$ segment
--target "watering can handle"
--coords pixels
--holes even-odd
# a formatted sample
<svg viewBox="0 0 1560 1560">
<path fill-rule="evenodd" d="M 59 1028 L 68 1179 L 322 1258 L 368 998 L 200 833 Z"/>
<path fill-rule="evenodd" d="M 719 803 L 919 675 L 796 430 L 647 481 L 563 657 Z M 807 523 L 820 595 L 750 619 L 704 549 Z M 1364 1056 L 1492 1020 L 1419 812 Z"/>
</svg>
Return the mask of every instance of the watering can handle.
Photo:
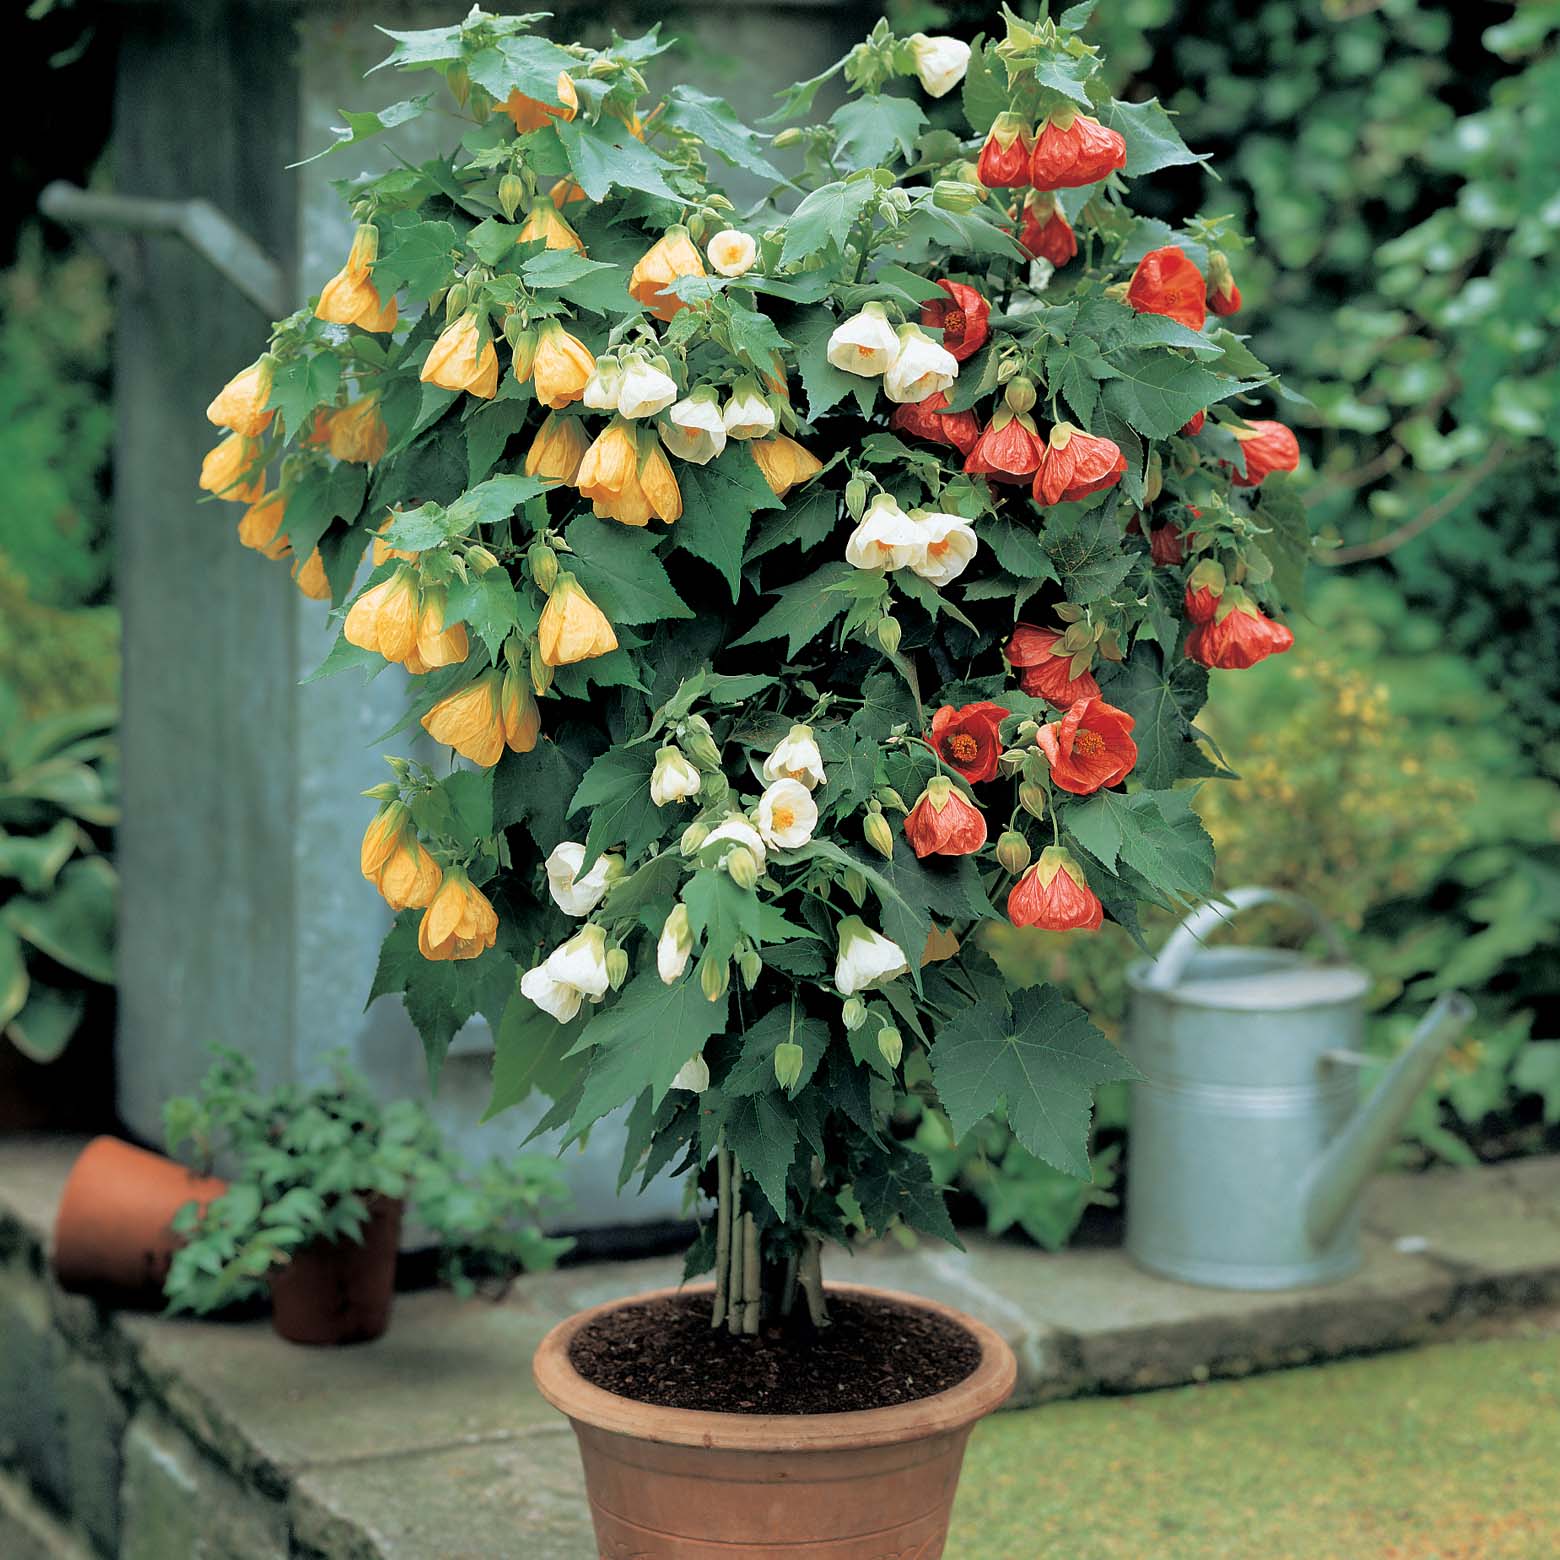
<svg viewBox="0 0 1560 1560">
<path fill-rule="evenodd" d="M 1223 902 L 1209 902 L 1195 911 L 1173 932 L 1145 977 L 1144 986 L 1154 990 L 1168 990 L 1178 984 L 1190 960 L 1211 934 L 1241 911 L 1266 904 L 1282 904 L 1301 911 L 1307 915 L 1326 940 L 1330 956 L 1337 962 L 1347 962 L 1348 955 L 1334 926 L 1313 904 L 1288 891 L 1258 887 L 1243 887 L 1230 890 Z"/>
</svg>

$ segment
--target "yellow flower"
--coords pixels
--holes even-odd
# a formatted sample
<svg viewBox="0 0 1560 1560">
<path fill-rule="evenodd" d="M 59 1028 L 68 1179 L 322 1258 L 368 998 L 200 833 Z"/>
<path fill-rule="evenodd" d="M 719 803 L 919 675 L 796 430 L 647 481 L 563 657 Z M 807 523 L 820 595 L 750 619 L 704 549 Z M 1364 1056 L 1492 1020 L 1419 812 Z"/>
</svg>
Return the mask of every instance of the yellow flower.
<svg viewBox="0 0 1560 1560">
<path fill-rule="evenodd" d="M 257 438 L 270 425 L 275 413 L 266 409 L 273 382 L 273 360 L 268 356 L 263 356 L 230 380 L 207 407 L 206 417 L 214 424 L 250 438 Z"/>
<path fill-rule="evenodd" d="M 495 944 L 498 922 L 496 914 L 486 896 L 473 886 L 462 869 L 455 868 L 445 875 L 442 885 L 426 910 L 419 927 L 418 946 L 423 956 L 430 960 L 458 960 L 476 957 Z"/>
<path fill-rule="evenodd" d="M 263 497 L 265 490 L 261 447 L 258 441 L 232 432 L 207 454 L 203 461 L 199 481 L 200 488 L 226 500 L 253 504 Z"/>
<path fill-rule="evenodd" d="M 582 496 L 594 500 L 598 505 L 614 503 L 633 481 L 637 462 L 637 441 L 634 430 L 624 418 L 615 417 L 583 453 L 574 481 Z"/>
<path fill-rule="evenodd" d="M 505 734 L 498 701 L 499 679 L 497 671 L 489 670 L 457 692 L 440 701 L 422 717 L 421 724 L 434 739 L 452 748 L 461 756 L 483 767 L 495 765 L 504 750 Z"/>
<path fill-rule="evenodd" d="M 439 889 L 444 874 L 435 859 L 409 829 L 402 837 L 373 881 L 390 908 L 396 911 L 427 906 Z"/>
<path fill-rule="evenodd" d="M 508 113 L 518 133 L 540 129 L 552 119 L 573 120 L 578 113 L 578 95 L 568 72 L 560 72 L 556 84 L 555 102 L 549 103 L 529 97 L 515 89 L 504 103 L 497 105 L 497 111 Z"/>
<path fill-rule="evenodd" d="M 317 546 L 304 561 L 294 561 L 292 576 L 300 591 L 311 599 L 320 600 L 330 600 L 332 592 L 324 567 L 322 557 Z"/>
<path fill-rule="evenodd" d="M 578 418 L 549 413 L 537 434 L 527 454 L 524 467 L 525 474 L 573 485 L 589 444 L 582 421 Z"/>
<path fill-rule="evenodd" d="M 616 649 L 618 642 L 610 622 L 569 572 L 561 572 L 558 576 L 538 623 L 538 643 L 544 664 L 553 667 L 571 664 L 604 655 Z"/>
<path fill-rule="evenodd" d="M 529 677 L 511 666 L 504 674 L 501 689 L 501 714 L 506 745 L 517 753 L 531 752 L 535 747 L 540 733 L 540 711 L 529 683 Z"/>
<path fill-rule="evenodd" d="M 378 409 L 378 396 L 376 392 L 353 401 L 333 414 L 329 425 L 328 450 L 333 457 L 341 461 L 374 464 L 383 457 L 388 444 L 388 429 Z"/>
<path fill-rule="evenodd" d="M 748 446 L 775 496 L 784 497 L 791 487 L 817 474 L 822 468 L 822 462 L 789 436 L 781 434 L 768 439 L 751 441 Z"/>
<path fill-rule="evenodd" d="M 686 230 L 680 226 L 674 226 L 645 253 L 633 268 L 628 287 L 631 296 L 646 307 L 657 319 L 667 323 L 684 305 L 684 301 L 665 289 L 680 276 L 705 276 L 703 263 Z"/>
<path fill-rule="evenodd" d="M 549 320 L 540 328 L 531 371 L 533 388 L 539 403 L 553 410 L 558 410 L 581 398 L 595 368 L 595 359 L 586 347 L 554 320 Z"/>
<path fill-rule="evenodd" d="M 572 250 L 583 256 L 587 253 L 583 241 L 568 222 L 560 214 L 557 206 L 550 200 L 534 202 L 518 236 L 518 243 L 542 241 L 549 250 Z"/>
<path fill-rule="evenodd" d="M 563 178 L 554 183 L 549 193 L 550 198 L 556 207 L 560 209 L 569 204 L 589 200 L 583 189 L 573 178 Z"/>
<path fill-rule="evenodd" d="M 669 462 L 658 441 L 651 441 L 643 456 L 639 472 L 639 485 L 653 513 L 665 523 L 675 522 L 682 515 L 682 502 L 679 487 Z"/>
<path fill-rule="evenodd" d="M 399 566 L 390 577 L 363 593 L 347 613 L 343 631 L 348 642 L 361 648 L 380 653 L 387 661 L 402 662 L 418 647 L 419 607 L 417 578 L 411 569 Z"/>
<path fill-rule="evenodd" d="M 596 439 L 583 456 L 574 482 L 583 496 L 592 499 L 594 512 L 598 518 L 613 518 L 627 525 L 642 526 L 653 516 L 670 523 L 683 513 L 679 486 L 653 429 L 638 430 L 618 416 Z"/>
<path fill-rule="evenodd" d="M 393 292 L 385 302 L 371 281 L 370 274 L 378 250 L 378 231 L 372 223 L 358 227 L 346 264 L 322 289 L 315 311 L 316 317 L 331 323 L 356 326 L 369 331 L 385 333 L 393 329 L 397 319 L 397 301 Z"/>
<path fill-rule="evenodd" d="M 492 398 L 497 388 L 497 354 L 492 341 L 482 330 L 475 314 L 467 310 L 446 327 L 430 349 L 420 373 L 421 380 L 452 391 L 466 390 L 483 398 Z"/>
<path fill-rule="evenodd" d="M 402 834 L 409 822 L 409 813 L 404 804 L 397 800 L 390 802 L 377 813 L 365 832 L 360 850 L 360 869 L 364 878 L 374 881 L 400 842 Z"/>
<path fill-rule="evenodd" d="M 291 548 L 286 536 L 278 537 L 285 518 L 285 497 L 281 490 L 276 490 L 262 497 L 246 510 L 238 525 L 238 537 L 241 544 L 258 551 L 267 558 L 274 561 L 286 555 Z"/>
<path fill-rule="evenodd" d="M 425 592 L 417 627 L 414 655 L 419 667 L 419 672 L 434 668 L 463 663 L 469 655 L 469 642 L 465 624 L 445 625 L 445 593 L 441 587 Z"/>
<path fill-rule="evenodd" d="M 379 528 L 380 535 L 374 539 L 372 553 L 372 563 L 376 569 L 385 562 L 393 558 L 412 562 L 416 561 L 418 554 L 416 550 L 396 549 L 382 539 L 382 534 L 390 528 L 398 517 L 398 511 L 392 509 L 386 519 Z"/>
</svg>

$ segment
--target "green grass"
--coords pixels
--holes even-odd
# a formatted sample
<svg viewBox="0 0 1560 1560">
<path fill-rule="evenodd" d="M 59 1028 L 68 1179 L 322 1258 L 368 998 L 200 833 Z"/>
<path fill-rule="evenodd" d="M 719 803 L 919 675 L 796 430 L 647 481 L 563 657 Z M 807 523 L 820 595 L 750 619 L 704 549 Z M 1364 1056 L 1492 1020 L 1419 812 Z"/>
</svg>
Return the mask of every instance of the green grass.
<svg viewBox="0 0 1560 1560">
<path fill-rule="evenodd" d="M 1127 1398 L 1078 1400 L 998 1416 L 978 1428 L 970 1446 L 945 1560 L 1551 1560 L 1560 1555 L 1560 1336 L 1455 1343 L 1413 1352 Z"/>
</svg>

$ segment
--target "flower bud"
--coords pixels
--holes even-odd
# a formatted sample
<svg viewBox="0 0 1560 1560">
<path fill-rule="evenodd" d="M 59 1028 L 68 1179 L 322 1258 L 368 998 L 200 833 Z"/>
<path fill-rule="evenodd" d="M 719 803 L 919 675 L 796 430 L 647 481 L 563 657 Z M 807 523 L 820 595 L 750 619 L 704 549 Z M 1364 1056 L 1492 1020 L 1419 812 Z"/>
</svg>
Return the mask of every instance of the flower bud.
<svg viewBox="0 0 1560 1560">
<path fill-rule="evenodd" d="M 871 810 L 866 816 L 863 826 L 863 832 L 867 843 L 886 859 L 892 859 L 894 842 L 892 829 L 880 810 Z"/>
<path fill-rule="evenodd" d="M 390 801 L 398 799 L 399 793 L 399 788 L 394 782 L 386 781 L 371 787 L 360 793 L 363 797 L 380 801 Z"/>
<path fill-rule="evenodd" d="M 776 1046 L 773 1056 L 774 1073 L 778 1086 L 788 1091 L 795 1087 L 800 1078 L 805 1058 L 803 1048 L 795 1042 L 787 1041 Z"/>
<path fill-rule="evenodd" d="M 1035 404 L 1037 396 L 1033 382 L 1026 377 L 1019 376 L 1010 380 L 1004 391 L 1004 400 L 1009 409 L 1016 413 L 1028 413 Z"/>
<path fill-rule="evenodd" d="M 1032 854 L 1030 844 L 1024 836 L 1016 831 L 1010 830 L 1003 832 L 999 838 L 995 850 L 998 861 L 1007 872 L 1016 875 L 1022 872 L 1029 864 Z"/>
<path fill-rule="evenodd" d="M 798 127 L 788 127 L 778 132 L 773 138 L 772 145 L 777 149 L 784 149 L 796 144 L 801 140 L 802 132 Z"/>
<path fill-rule="evenodd" d="M 880 786 L 874 795 L 881 805 L 894 808 L 905 814 L 909 809 L 901 796 L 894 788 L 887 786 Z"/>
<path fill-rule="evenodd" d="M 842 1021 L 846 1029 L 852 1032 L 862 1027 L 867 1017 L 866 1004 L 858 997 L 852 996 L 845 1001 L 842 1007 Z"/>
<path fill-rule="evenodd" d="M 998 773 L 1004 778 L 1014 778 L 1022 769 L 1026 755 L 1021 748 L 1011 748 L 1000 753 L 998 759 Z"/>
<path fill-rule="evenodd" d="M 699 974 L 701 989 L 707 1000 L 713 1003 L 719 1001 L 729 987 L 730 975 L 729 966 L 726 961 L 716 961 L 706 958 L 700 963 Z"/>
<path fill-rule="evenodd" d="M 726 855 L 724 864 L 729 876 L 738 887 L 749 890 L 756 886 L 758 875 L 758 866 L 752 851 L 744 845 L 735 845 Z"/>
<path fill-rule="evenodd" d="M 1046 807 L 1046 792 L 1044 786 L 1036 782 L 1027 781 L 1019 786 L 1018 795 L 1020 804 L 1023 809 L 1039 820 L 1044 820 Z"/>
<path fill-rule="evenodd" d="M 846 484 L 845 497 L 847 510 L 852 519 L 859 520 L 864 512 L 868 495 L 868 486 L 864 478 L 854 477 Z"/>
<path fill-rule="evenodd" d="M 533 689 L 537 697 L 545 695 L 552 685 L 554 670 L 544 659 L 538 641 L 532 640 L 530 647 L 530 661 L 529 672 Z"/>
<path fill-rule="evenodd" d="M 532 580 L 544 594 L 550 594 L 556 582 L 559 570 L 556 551 L 544 542 L 538 541 L 527 552 L 527 564 Z"/>
<path fill-rule="evenodd" d="M 613 990 L 620 990 L 628 974 L 629 960 L 626 951 L 620 947 L 613 947 L 606 952 L 605 959 L 608 981 Z"/>
<path fill-rule="evenodd" d="M 1146 504 L 1151 504 L 1159 498 L 1163 489 L 1163 462 L 1157 449 L 1150 455 L 1144 480 L 1144 500 Z"/>
<path fill-rule="evenodd" d="M 894 1027 L 886 1025 L 879 1030 L 877 1037 L 877 1047 L 882 1057 L 891 1068 L 898 1066 L 903 1054 L 903 1041 L 900 1032 Z"/>
<path fill-rule="evenodd" d="M 878 622 L 875 635 L 883 651 L 890 655 L 897 654 L 901 641 L 901 627 L 897 620 L 890 615 L 885 614 Z"/>
<path fill-rule="evenodd" d="M 465 558 L 467 564 L 479 574 L 484 574 L 490 570 L 499 566 L 498 560 L 494 554 L 482 545 L 474 545 L 467 548 Z"/>
<path fill-rule="evenodd" d="M 447 291 L 444 302 L 444 311 L 446 322 L 452 322 L 465 312 L 470 299 L 471 289 L 465 281 L 454 283 Z"/>
<path fill-rule="evenodd" d="M 965 181 L 937 180 L 932 188 L 932 203 L 940 209 L 962 214 L 972 211 L 981 203 L 981 195 L 978 189 Z"/>
<path fill-rule="evenodd" d="M 762 974 L 763 968 L 762 958 L 755 948 L 747 947 L 738 956 L 738 963 L 744 985 L 749 991 L 754 988 Z"/>
<path fill-rule="evenodd" d="M 507 220 L 513 221 L 519 205 L 525 197 L 525 183 L 516 173 L 508 172 L 500 178 L 497 191 L 498 200 Z"/>
<path fill-rule="evenodd" d="M 858 907 L 864 903 L 867 891 L 866 879 L 860 871 L 852 867 L 845 869 L 840 878 L 841 885 L 849 896 Z"/>
<path fill-rule="evenodd" d="M 718 807 L 727 801 L 730 793 L 730 786 L 724 774 L 718 770 L 711 770 L 704 773 L 699 794 L 702 802 L 711 807 Z"/>
<path fill-rule="evenodd" d="M 687 723 L 685 734 L 682 739 L 682 746 L 696 764 L 706 768 L 714 769 L 720 766 L 722 758 L 721 750 L 714 740 L 707 723 L 697 717 Z"/>
</svg>

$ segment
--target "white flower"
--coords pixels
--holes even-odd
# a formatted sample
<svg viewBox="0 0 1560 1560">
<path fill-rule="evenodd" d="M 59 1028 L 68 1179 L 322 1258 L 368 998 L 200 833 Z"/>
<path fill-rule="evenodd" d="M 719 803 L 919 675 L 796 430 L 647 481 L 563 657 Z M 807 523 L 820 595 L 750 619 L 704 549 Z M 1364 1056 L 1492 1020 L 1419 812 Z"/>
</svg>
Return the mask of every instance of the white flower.
<svg viewBox="0 0 1560 1560">
<path fill-rule="evenodd" d="M 740 277 L 752 268 L 756 260 L 757 250 L 755 241 L 750 235 L 726 228 L 709 240 L 706 252 L 712 266 L 717 273 L 728 278 Z"/>
<path fill-rule="evenodd" d="M 958 516 L 939 512 L 914 512 L 911 519 L 923 543 L 923 553 L 908 564 L 912 571 L 939 588 L 947 585 L 961 574 L 976 554 L 978 542 L 970 521 Z"/>
<path fill-rule="evenodd" d="M 884 392 L 895 403 L 914 403 L 951 386 L 958 377 L 959 363 L 951 352 L 924 334 L 918 325 L 906 324 L 898 330 L 899 350 L 884 374 Z"/>
<path fill-rule="evenodd" d="M 624 368 L 617 396 L 617 410 L 623 418 L 632 419 L 653 416 L 670 406 L 677 398 L 677 385 L 669 375 L 642 359 L 634 358 Z"/>
<path fill-rule="evenodd" d="M 703 1093 L 709 1086 L 710 1080 L 709 1068 L 701 1052 L 692 1058 L 680 1068 L 669 1087 L 699 1094 Z"/>
<path fill-rule="evenodd" d="M 808 788 L 799 781 L 783 777 L 769 785 L 762 794 L 755 812 L 757 828 L 767 845 L 777 849 L 795 849 L 807 843 L 818 823 L 818 809 Z"/>
<path fill-rule="evenodd" d="M 673 745 L 658 750 L 650 781 L 650 797 L 657 807 L 684 800 L 697 794 L 701 785 L 701 777 L 696 767 Z"/>
<path fill-rule="evenodd" d="M 724 430 L 731 438 L 745 440 L 765 438 L 774 433 L 777 422 L 775 411 L 752 379 L 744 379 L 737 384 L 722 413 Z"/>
<path fill-rule="evenodd" d="M 604 996 L 610 985 L 606 959 L 605 932 L 601 926 L 588 924 L 551 953 L 540 967 L 552 980 L 572 988 L 595 1002 Z"/>
<path fill-rule="evenodd" d="M 915 72 L 924 90 L 933 98 L 941 98 L 961 82 L 966 74 L 971 53 L 970 46 L 961 40 L 946 36 L 931 37 L 921 33 L 914 33 L 909 41 Z"/>
<path fill-rule="evenodd" d="M 786 778 L 798 781 L 811 790 L 823 785 L 826 778 L 821 754 L 810 727 L 797 723 L 791 727 L 787 736 L 762 763 L 762 776 L 766 783 Z"/>
<path fill-rule="evenodd" d="M 898 945 L 880 933 L 872 930 L 857 916 L 847 916 L 839 924 L 839 940 L 834 982 L 841 994 L 848 997 L 858 992 L 874 988 L 907 971 L 909 966 L 905 953 Z"/>
<path fill-rule="evenodd" d="M 889 494 L 879 494 L 870 504 L 846 544 L 845 555 L 847 561 L 859 569 L 897 569 L 913 565 L 922 559 L 925 544 L 922 532 Z"/>
<path fill-rule="evenodd" d="M 552 1016 L 560 1023 L 567 1023 L 577 1015 L 582 1001 L 582 993 L 575 987 L 558 981 L 548 975 L 544 966 L 537 966 L 522 974 L 520 985 L 522 993 L 537 1006 Z"/>
<path fill-rule="evenodd" d="M 603 356 L 596 359 L 594 370 L 583 391 L 583 405 L 590 409 L 609 412 L 617 410 L 619 393 L 623 378 L 622 366 L 615 357 Z"/>
<path fill-rule="evenodd" d="M 677 903 L 667 917 L 657 943 L 657 969 L 660 980 L 665 984 L 672 985 L 682 978 L 690 958 L 693 944 L 686 905 Z"/>
<path fill-rule="evenodd" d="M 747 819 L 740 816 L 732 816 L 709 832 L 699 848 L 699 855 L 710 865 L 719 866 L 733 846 L 743 846 L 750 851 L 759 870 L 763 870 L 767 857 L 766 847 L 760 833 Z"/>
<path fill-rule="evenodd" d="M 826 353 L 828 362 L 838 369 L 863 377 L 873 377 L 886 373 L 900 351 L 900 341 L 881 304 L 869 302 L 854 316 L 844 321 L 831 332 Z"/>
<path fill-rule="evenodd" d="M 703 466 L 720 455 L 725 448 L 727 435 L 714 387 L 702 386 L 671 406 L 666 417 L 659 425 L 660 436 L 667 449 L 677 458 Z"/>
<path fill-rule="evenodd" d="M 602 900 L 611 884 L 623 872 L 624 862 L 621 856 L 603 854 L 598 856 L 590 871 L 582 878 L 577 875 L 585 857 L 585 845 L 572 841 L 564 841 L 554 848 L 545 862 L 549 891 L 554 901 L 567 915 L 580 916 L 589 915 Z"/>
</svg>

